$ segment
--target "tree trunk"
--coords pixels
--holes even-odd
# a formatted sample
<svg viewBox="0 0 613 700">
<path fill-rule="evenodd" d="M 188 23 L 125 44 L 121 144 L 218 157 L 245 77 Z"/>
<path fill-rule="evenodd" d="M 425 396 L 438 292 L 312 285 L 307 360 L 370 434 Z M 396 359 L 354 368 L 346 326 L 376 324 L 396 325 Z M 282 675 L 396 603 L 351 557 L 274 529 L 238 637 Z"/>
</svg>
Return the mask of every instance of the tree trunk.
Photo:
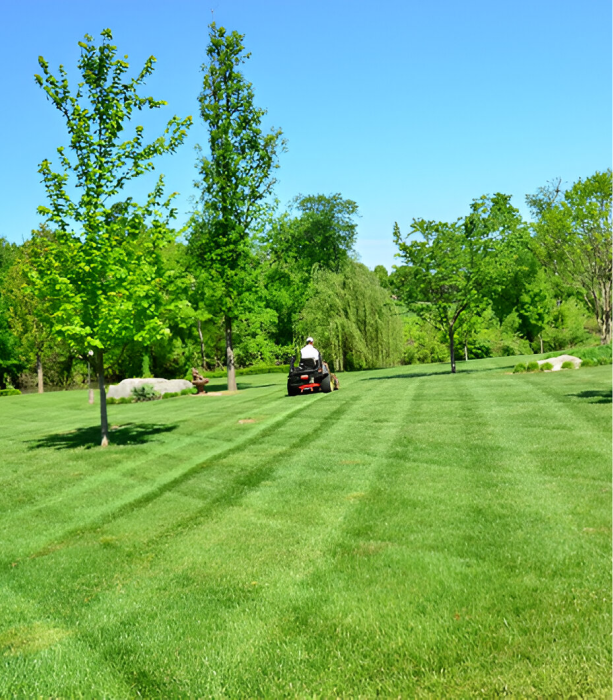
<svg viewBox="0 0 613 700">
<path fill-rule="evenodd" d="M 449 330 L 450 348 L 450 353 L 451 373 L 456 373 L 455 355 L 454 340 L 454 328 L 452 325 Z"/>
<path fill-rule="evenodd" d="M 232 344 L 232 321 L 227 315 L 225 318 L 225 332 L 226 346 L 227 368 L 227 385 L 228 391 L 236 391 L 237 389 L 234 359 L 234 354 Z"/>
<path fill-rule="evenodd" d="M 539 335 L 540 345 L 540 353 L 543 354 L 544 352 L 544 347 L 542 334 Z"/>
<path fill-rule="evenodd" d="M 197 321 L 198 334 L 199 334 L 201 354 L 203 370 L 207 371 L 207 364 L 205 354 L 205 349 L 200 318 Z"/>
<path fill-rule="evenodd" d="M 43 370 L 41 357 L 40 352 L 37 352 L 36 357 L 36 363 L 38 383 L 38 393 L 40 394 L 44 393 L 43 374 Z"/>
<path fill-rule="evenodd" d="M 108 424 L 106 400 L 104 372 L 104 352 L 100 349 L 97 353 L 98 369 L 98 378 L 100 398 L 101 433 L 101 446 L 104 447 L 108 446 L 109 442 L 108 437 Z"/>
<path fill-rule="evenodd" d="M 466 340 L 464 343 L 464 349 L 465 361 L 468 361 L 468 350 Z"/>
</svg>

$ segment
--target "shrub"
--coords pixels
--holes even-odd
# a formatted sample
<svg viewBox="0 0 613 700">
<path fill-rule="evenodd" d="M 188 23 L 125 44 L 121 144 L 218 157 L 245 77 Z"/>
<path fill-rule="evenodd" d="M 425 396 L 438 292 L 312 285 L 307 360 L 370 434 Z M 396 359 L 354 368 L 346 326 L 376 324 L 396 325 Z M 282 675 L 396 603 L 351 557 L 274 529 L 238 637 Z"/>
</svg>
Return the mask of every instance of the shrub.
<svg viewBox="0 0 613 700">
<path fill-rule="evenodd" d="M 128 404 L 133 403 L 133 400 L 129 397 L 123 397 L 116 400 L 116 403 L 121 404 Z"/>
<path fill-rule="evenodd" d="M 548 362 L 545 362 L 539 367 L 540 371 L 550 371 L 554 368 L 553 367 L 552 363 Z"/>
<path fill-rule="evenodd" d="M 156 391 L 152 384 L 144 384 L 133 388 L 131 393 L 134 401 L 139 402 L 155 400 L 160 398 L 160 393 Z"/>
<path fill-rule="evenodd" d="M 118 401 L 118 400 L 112 397 L 106 397 L 106 404 L 109 405 L 114 405 L 119 402 Z"/>
<path fill-rule="evenodd" d="M 17 389 L 10 387 L 12 388 L 2 389 L 0 391 L 0 396 L 4 396 L 19 395 L 21 394 L 21 391 Z"/>
<path fill-rule="evenodd" d="M 526 370 L 529 372 L 534 372 L 539 370 L 539 366 L 537 361 L 532 361 L 528 363 Z"/>
<path fill-rule="evenodd" d="M 180 391 L 179 394 L 181 396 L 194 394 L 198 392 L 196 387 L 190 387 L 192 388 L 187 388 Z"/>
<path fill-rule="evenodd" d="M 161 398 L 163 399 L 167 399 L 176 397 L 180 396 L 180 393 L 178 392 L 165 392 L 167 393 L 163 393 Z"/>
<path fill-rule="evenodd" d="M 564 361 L 561 366 L 562 369 L 574 369 L 574 365 L 572 361 Z"/>
<path fill-rule="evenodd" d="M 599 365 L 599 361 L 590 357 L 585 357 L 587 358 L 583 359 L 581 367 L 594 367 Z"/>
<path fill-rule="evenodd" d="M 519 363 L 517 364 L 516 364 L 513 370 L 513 373 L 518 373 L 525 372 L 526 370 L 526 365 L 523 363 Z"/>
</svg>

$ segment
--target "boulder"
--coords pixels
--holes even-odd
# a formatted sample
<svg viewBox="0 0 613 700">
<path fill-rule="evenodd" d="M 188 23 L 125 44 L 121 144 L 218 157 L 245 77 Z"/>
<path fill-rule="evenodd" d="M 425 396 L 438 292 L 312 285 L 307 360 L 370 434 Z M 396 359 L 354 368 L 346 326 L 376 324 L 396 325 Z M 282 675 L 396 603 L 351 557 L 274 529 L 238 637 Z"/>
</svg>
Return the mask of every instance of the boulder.
<svg viewBox="0 0 613 700">
<path fill-rule="evenodd" d="M 562 364 L 567 361 L 572 362 L 574 369 L 578 369 L 581 365 L 582 361 L 581 359 L 570 355 L 565 354 L 557 357 L 542 360 L 538 361 L 539 367 L 545 363 L 549 363 L 552 365 L 552 369 L 548 371 L 558 371 L 562 369 Z"/>
<path fill-rule="evenodd" d="M 117 399 L 131 397 L 131 393 L 133 388 L 148 384 L 152 385 L 156 391 L 162 394 L 173 392 L 179 392 L 185 389 L 192 389 L 192 383 L 186 380 L 178 379 L 170 380 L 159 378 L 133 378 L 122 380 L 119 384 L 109 386 L 107 393 L 107 397 Z"/>
</svg>

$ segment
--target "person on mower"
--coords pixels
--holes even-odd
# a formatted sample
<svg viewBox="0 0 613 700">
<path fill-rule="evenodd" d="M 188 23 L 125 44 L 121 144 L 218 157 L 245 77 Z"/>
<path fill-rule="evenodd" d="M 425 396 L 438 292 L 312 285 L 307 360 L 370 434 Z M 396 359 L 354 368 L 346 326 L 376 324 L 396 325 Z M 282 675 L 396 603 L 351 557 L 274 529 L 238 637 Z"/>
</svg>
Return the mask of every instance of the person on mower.
<svg viewBox="0 0 613 700">
<path fill-rule="evenodd" d="M 314 348 L 313 343 L 314 342 L 312 337 L 308 337 L 306 340 L 306 344 L 301 350 L 301 361 L 307 359 L 312 359 L 318 362 L 320 357 L 320 354 L 318 350 Z"/>
</svg>

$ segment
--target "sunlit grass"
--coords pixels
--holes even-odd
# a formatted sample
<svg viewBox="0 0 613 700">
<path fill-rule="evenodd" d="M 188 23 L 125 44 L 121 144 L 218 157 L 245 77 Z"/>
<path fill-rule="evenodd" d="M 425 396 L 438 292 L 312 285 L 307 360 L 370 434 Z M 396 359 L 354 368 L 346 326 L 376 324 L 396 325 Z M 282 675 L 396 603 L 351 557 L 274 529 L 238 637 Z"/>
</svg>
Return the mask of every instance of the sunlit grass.
<svg viewBox="0 0 613 700">
<path fill-rule="evenodd" d="M 545 374 L 510 375 L 517 358 L 462 363 L 458 376 L 447 375 L 444 364 L 343 375 L 341 392 L 311 397 L 286 398 L 283 375 L 242 377 L 236 396 L 179 399 L 109 407 L 113 446 L 98 449 L 97 411 L 82 392 L 0 398 L 1 467 L 0 472 L 0 697 L 336 697 L 460 697 L 509 695 L 540 697 L 610 697 L 611 412 L 610 367 Z"/>
</svg>

